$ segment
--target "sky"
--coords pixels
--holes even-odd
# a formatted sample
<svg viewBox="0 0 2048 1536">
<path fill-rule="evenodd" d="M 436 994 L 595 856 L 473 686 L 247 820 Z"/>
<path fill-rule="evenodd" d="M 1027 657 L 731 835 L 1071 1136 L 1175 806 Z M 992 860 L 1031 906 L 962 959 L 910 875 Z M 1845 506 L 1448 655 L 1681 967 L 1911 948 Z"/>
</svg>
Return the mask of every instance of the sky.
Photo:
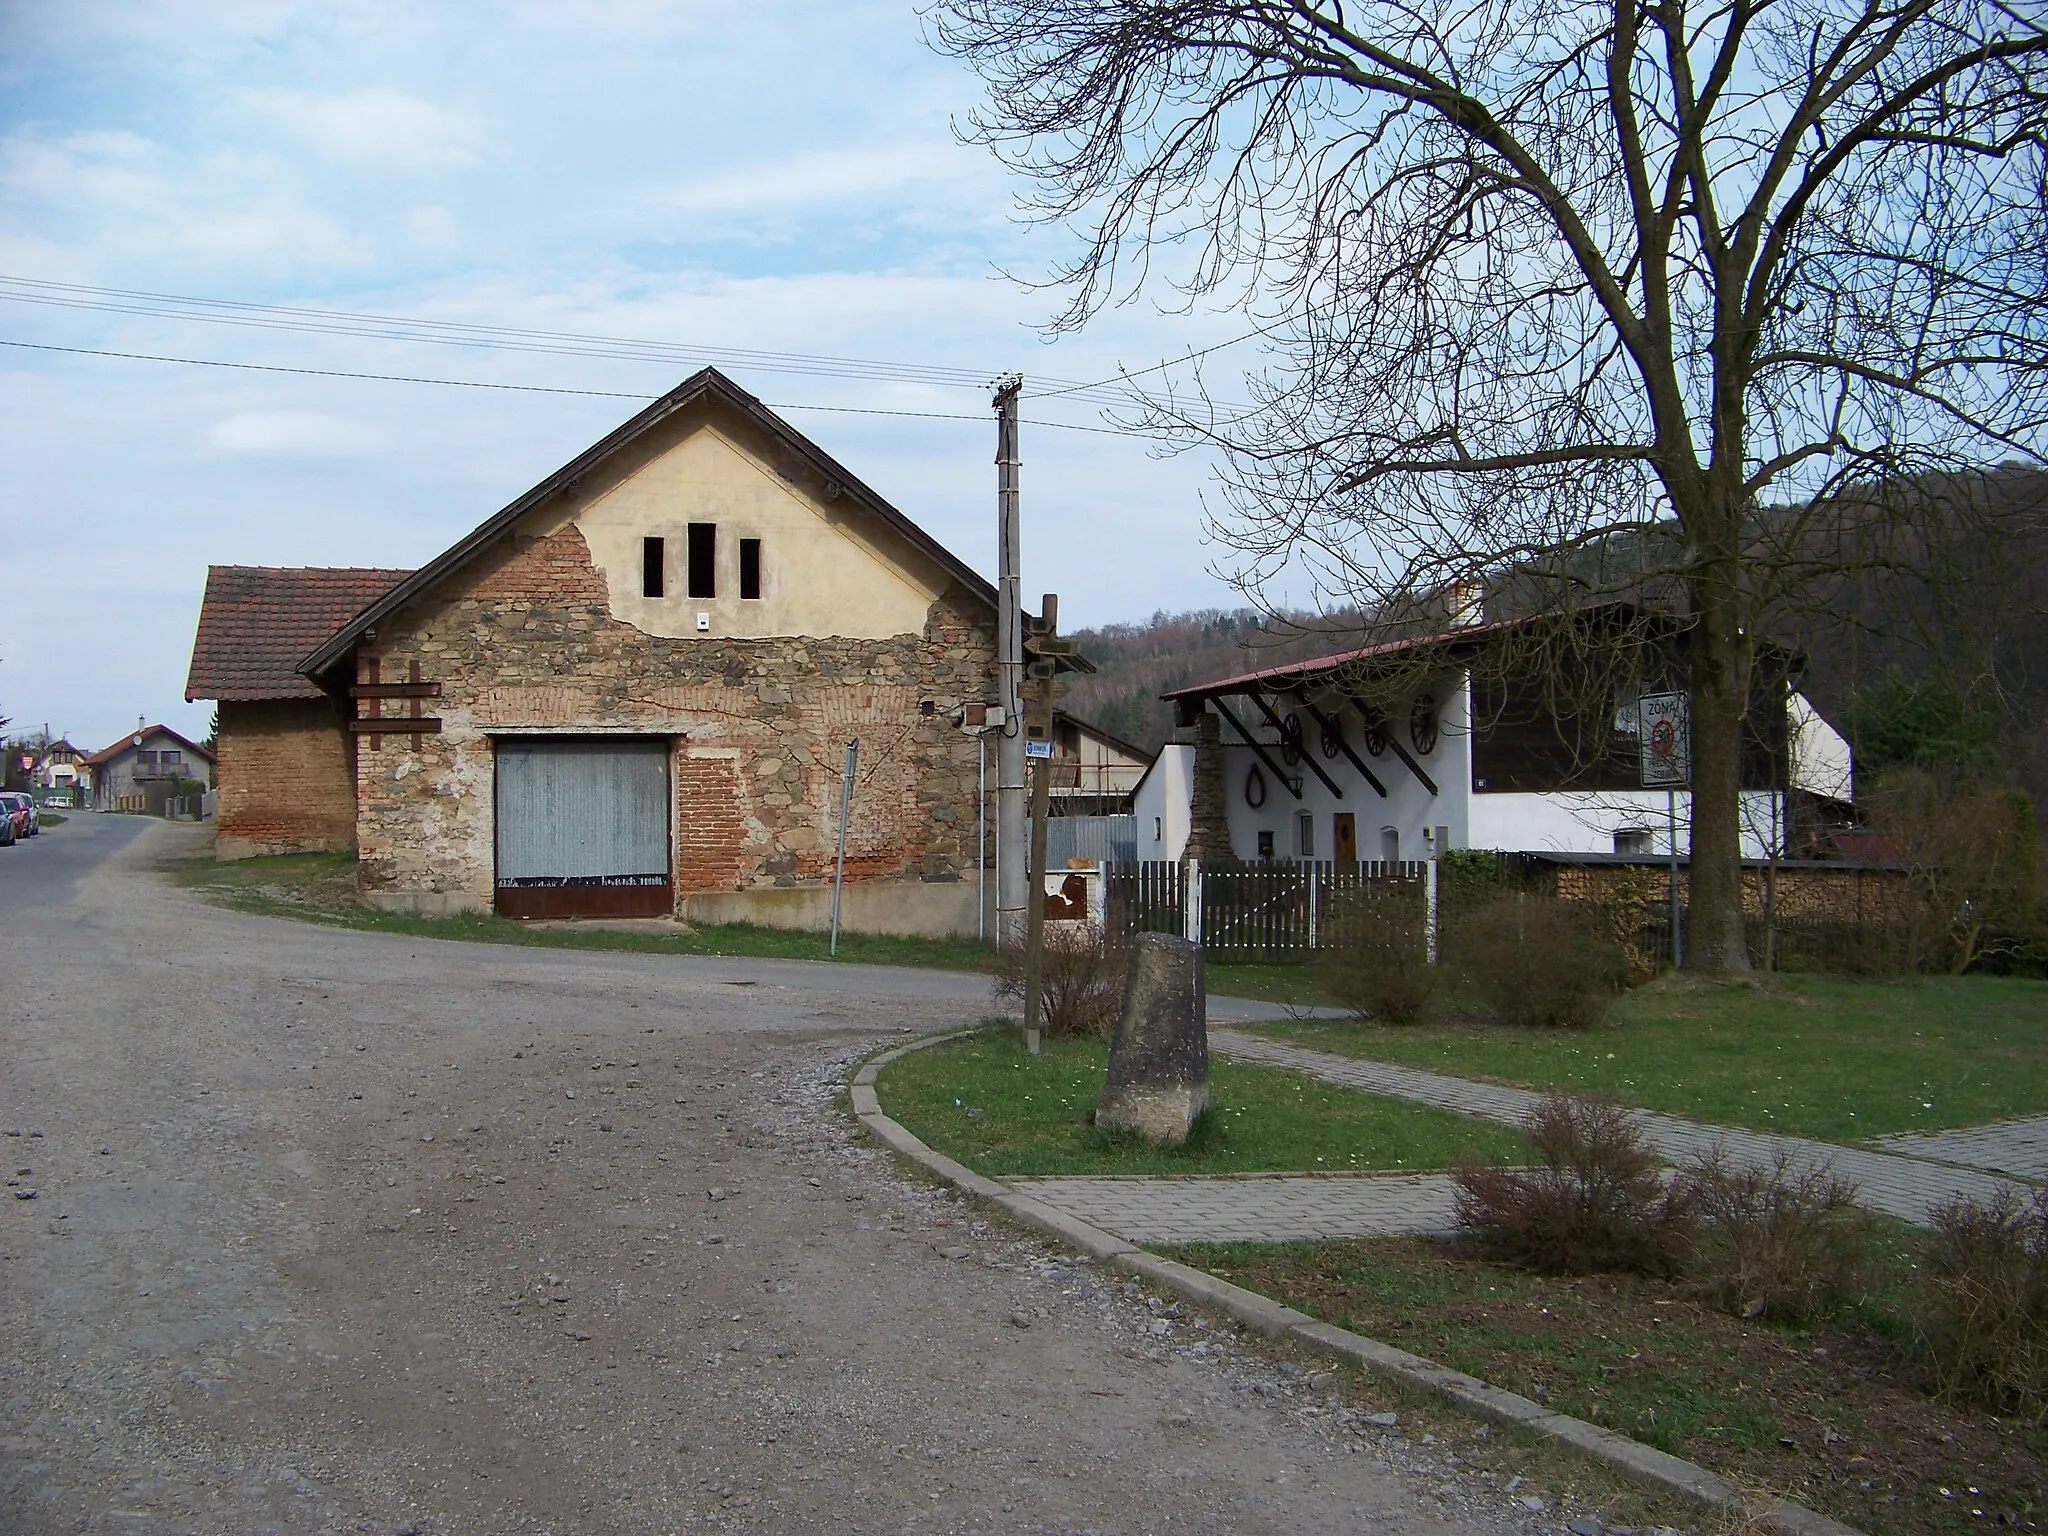
<svg viewBox="0 0 2048 1536">
<path fill-rule="evenodd" d="M 973 76 L 925 47 L 912 5 L 844 0 L 750 6 L 655 0 L 420 5 L 372 0 L 0 0 L 0 278 L 226 301 L 968 370 L 964 386 L 825 376 L 732 362 L 726 370 L 978 569 L 994 574 L 994 435 L 985 378 L 1096 380 L 1222 342 L 1251 328 L 1241 313 L 1173 314 L 1167 293 L 1110 310 L 1077 337 L 1042 339 L 1060 298 L 1030 285 L 1073 249 L 1073 234 L 1020 222 L 1015 182 L 951 129 L 978 96 Z M 97 749 L 146 717 L 203 736 L 210 707 L 181 700 L 207 565 L 421 564 L 693 370 L 695 361 L 579 357 L 178 319 L 153 302 L 109 308 L 104 298 L 1 282 L 0 343 L 528 387 L 529 392 L 271 373 L 0 345 L 0 714 Z M 1027 425 L 1024 429 L 1024 591 L 1058 591 L 1066 629 L 1239 600 L 1211 571 L 1201 520 L 1211 466 L 1126 435 Z M 1026 401 L 1026 420 L 1102 427 L 1101 413 L 1074 400 Z"/>
</svg>

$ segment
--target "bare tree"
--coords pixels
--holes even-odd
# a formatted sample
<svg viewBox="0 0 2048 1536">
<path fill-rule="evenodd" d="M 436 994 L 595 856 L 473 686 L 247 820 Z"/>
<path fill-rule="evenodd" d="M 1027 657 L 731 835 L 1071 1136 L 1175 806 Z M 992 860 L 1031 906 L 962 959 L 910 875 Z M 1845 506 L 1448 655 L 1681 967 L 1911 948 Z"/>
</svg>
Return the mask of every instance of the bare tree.
<svg viewBox="0 0 2048 1536">
<path fill-rule="evenodd" d="M 1824 525 L 1864 489 L 1929 470 L 2043 456 L 2048 422 L 2048 11 L 1987 0 L 1363 0 L 940 0 L 928 17 L 934 42 L 982 74 L 988 102 L 966 130 L 1035 185 L 1026 206 L 1081 233 L 1058 329 L 1161 283 L 1190 303 L 1242 302 L 1265 321 L 1272 361 L 1239 409 L 1187 390 L 1149 389 L 1151 421 L 1223 450 L 1224 506 L 1214 519 L 1249 590 L 1286 569 L 1365 611 L 1531 560 L 1584 574 L 1570 552 L 1622 547 L 1668 582 L 1683 618 L 1696 743 L 1692 965 L 1745 969 L 1740 906 L 1738 753 L 1757 644 L 1819 562 L 1838 572 L 1841 543 Z"/>
</svg>

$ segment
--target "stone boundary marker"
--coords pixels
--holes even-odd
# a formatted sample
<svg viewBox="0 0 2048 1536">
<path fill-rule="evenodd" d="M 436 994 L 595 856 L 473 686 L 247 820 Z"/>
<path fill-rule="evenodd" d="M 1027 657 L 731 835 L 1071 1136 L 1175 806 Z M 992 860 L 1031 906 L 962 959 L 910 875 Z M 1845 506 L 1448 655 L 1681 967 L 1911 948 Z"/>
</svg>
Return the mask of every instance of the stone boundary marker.
<svg viewBox="0 0 2048 1536">
<path fill-rule="evenodd" d="M 976 1172 L 934 1150 L 882 1111 L 873 1085 L 881 1068 L 907 1054 L 981 1031 L 957 1030 L 896 1046 L 866 1061 L 848 1084 L 852 1111 L 859 1124 L 884 1145 L 967 1193 L 996 1206 L 1023 1223 L 1115 1268 L 1177 1292 L 1273 1339 L 1293 1341 L 1332 1358 L 1355 1364 L 1369 1373 L 1427 1393 L 1491 1421 L 1511 1426 L 1609 1463 L 1642 1483 L 1686 1497 L 1712 1510 L 1763 1522 L 1790 1536 L 1865 1536 L 1861 1531 L 1787 1500 L 1751 1498 L 1707 1469 L 1386 1344 L 1319 1321 L 1261 1295 L 1151 1252 Z"/>
</svg>

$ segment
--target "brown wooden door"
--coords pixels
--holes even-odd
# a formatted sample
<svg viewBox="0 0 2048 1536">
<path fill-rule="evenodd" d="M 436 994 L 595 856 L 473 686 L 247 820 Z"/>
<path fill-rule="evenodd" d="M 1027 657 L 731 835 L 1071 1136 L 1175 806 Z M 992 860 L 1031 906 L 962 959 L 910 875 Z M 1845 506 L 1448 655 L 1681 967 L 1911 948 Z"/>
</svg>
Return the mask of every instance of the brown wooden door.
<svg viewBox="0 0 2048 1536">
<path fill-rule="evenodd" d="M 1356 863 L 1358 858 L 1355 817 L 1353 813 L 1335 813 L 1334 818 L 1334 858 L 1339 863 Z"/>
</svg>

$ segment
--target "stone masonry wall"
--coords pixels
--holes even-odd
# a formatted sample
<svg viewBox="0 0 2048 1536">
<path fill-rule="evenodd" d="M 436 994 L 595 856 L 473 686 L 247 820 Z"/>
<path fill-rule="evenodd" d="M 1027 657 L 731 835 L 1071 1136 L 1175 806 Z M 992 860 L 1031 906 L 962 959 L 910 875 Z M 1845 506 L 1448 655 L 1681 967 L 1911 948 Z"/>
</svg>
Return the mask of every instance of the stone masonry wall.
<svg viewBox="0 0 2048 1536">
<path fill-rule="evenodd" d="M 355 802 L 350 747 L 340 707 L 325 699 L 222 703 L 218 706 L 217 781 L 219 789 L 216 854 L 224 860 L 263 854 L 343 850 L 354 844 Z"/>
<path fill-rule="evenodd" d="M 848 877 L 958 881 L 974 860 L 977 741 L 947 718 L 963 702 L 987 699 L 992 687 L 994 618 L 957 590 L 931 605 L 923 634 L 882 640 L 661 638 L 614 620 L 581 533 L 572 526 L 541 539 L 509 539 L 384 625 L 357 661 L 360 678 L 374 655 L 386 681 L 404 678 L 411 661 L 443 691 L 421 707 L 445 722 L 440 735 L 385 736 L 378 751 L 361 742 L 357 775 L 360 876 L 365 895 L 433 907 L 488 906 L 494 881 L 492 736 L 581 731 L 673 736 L 677 894 L 802 885 L 830 878 L 845 741 L 858 735 L 862 750 L 848 841 Z"/>
</svg>

